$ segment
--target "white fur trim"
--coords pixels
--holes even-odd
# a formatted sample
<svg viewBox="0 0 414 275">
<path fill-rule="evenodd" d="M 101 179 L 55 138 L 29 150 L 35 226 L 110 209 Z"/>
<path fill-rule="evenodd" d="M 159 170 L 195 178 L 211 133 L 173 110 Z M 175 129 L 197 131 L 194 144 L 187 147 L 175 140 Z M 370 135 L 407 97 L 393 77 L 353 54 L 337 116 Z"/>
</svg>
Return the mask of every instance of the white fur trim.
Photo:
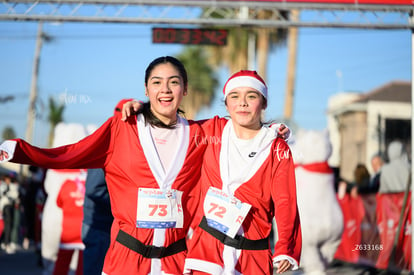
<svg viewBox="0 0 414 275">
<path fill-rule="evenodd" d="M 160 188 L 161 189 L 166 190 L 170 189 L 183 165 L 189 144 L 189 123 L 184 119 L 178 116 L 177 126 L 177 130 L 179 134 L 179 145 L 171 150 L 174 155 L 171 167 L 166 172 L 164 170 L 155 147 L 150 130 L 149 125 L 145 125 L 144 117 L 140 114 L 137 118 L 137 127 L 139 135 L 139 141 L 140 141 L 146 158 L 152 172 Z M 154 229 L 153 244 L 155 246 L 164 246 L 166 229 Z M 151 270 L 150 274 L 154 275 L 163 274 L 161 260 L 155 258 L 151 260 Z"/>
<path fill-rule="evenodd" d="M 282 260 L 288 260 L 291 265 L 292 265 L 291 270 L 297 270 L 299 267 L 298 262 L 296 260 L 289 256 L 285 255 L 279 255 L 273 258 L 273 263 L 274 267 L 276 267 L 278 266 L 278 262 Z"/>
<path fill-rule="evenodd" d="M 83 250 L 85 249 L 85 245 L 82 243 L 60 243 L 59 248 L 65 250 Z"/>
<path fill-rule="evenodd" d="M 254 77 L 248 76 L 239 76 L 231 79 L 227 82 L 224 93 L 224 99 L 225 99 L 229 92 L 235 88 L 240 87 L 249 87 L 254 89 L 258 91 L 266 98 L 267 98 L 267 88 L 265 84 L 261 81 Z"/>
<path fill-rule="evenodd" d="M 284 123 L 285 127 L 289 130 L 288 131 L 283 137 L 284 140 L 287 141 L 292 137 L 292 133 L 289 127 L 285 124 Z M 282 124 L 283 123 L 274 123 L 270 125 L 270 128 L 275 130 L 277 134 L 279 133 L 279 129 Z"/>
<path fill-rule="evenodd" d="M 151 260 L 151 269 L 149 274 L 147 275 L 155 275 L 164 274 L 164 272 L 162 270 L 162 266 L 161 259 L 153 258 Z"/>
<path fill-rule="evenodd" d="M 145 125 L 145 119 L 141 113 L 137 118 L 137 127 L 139 136 L 139 140 L 142 146 L 146 158 L 152 172 L 160 188 L 165 190 L 170 189 L 181 169 L 184 163 L 189 143 L 189 126 L 188 121 L 180 117 L 178 119 L 176 127 L 179 134 L 179 143 L 177 148 L 172 148 L 172 154 L 174 154 L 171 167 L 169 167 L 168 171 L 164 171 L 164 169 L 159 158 L 150 130 L 149 125 Z"/>
<path fill-rule="evenodd" d="M 13 158 L 15 150 L 17 143 L 16 141 L 12 140 L 7 140 L 0 144 L 0 150 L 4 151 L 8 153 L 8 158 L 1 161 L 0 162 L 0 163 L 9 161 L 10 160 Z"/>
<path fill-rule="evenodd" d="M 241 250 L 232 247 L 227 245 L 224 245 L 223 252 L 222 257 L 223 255 L 223 261 L 224 267 L 223 274 L 221 275 L 240 275 L 241 273 L 236 270 L 235 267 L 239 259 L 241 254 Z"/>
<path fill-rule="evenodd" d="M 191 270 L 196 270 L 201 271 L 212 274 L 213 275 L 218 275 L 222 274 L 223 270 L 223 268 L 219 265 L 207 261 L 196 259 L 188 258 L 185 260 L 184 273 L 185 274 L 191 274 Z"/>
</svg>

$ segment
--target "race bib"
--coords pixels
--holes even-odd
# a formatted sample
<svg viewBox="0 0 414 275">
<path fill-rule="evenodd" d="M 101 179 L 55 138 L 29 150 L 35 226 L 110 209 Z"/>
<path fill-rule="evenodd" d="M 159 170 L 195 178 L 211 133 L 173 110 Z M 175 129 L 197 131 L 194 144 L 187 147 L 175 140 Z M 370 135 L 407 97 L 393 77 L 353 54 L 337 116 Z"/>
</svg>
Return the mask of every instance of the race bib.
<svg viewBox="0 0 414 275">
<path fill-rule="evenodd" d="M 232 238 L 234 238 L 250 209 L 252 205 L 245 203 L 243 203 L 238 199 L 225 193 L 221 190 L 213 187 L 210 187 L 205 198 L 204 203 L 204 212 L 208 225 L 223 233 Z"/>
<path fill-rule="evenodd" d="M 138 201 L 137 210 L 136 227 L 141 228 L 155 228 L 159 229 L 166 228 L 183 228 L 183 222 L 184 218 L 181 199 L 183 191 L 171 190 L 165 190 L 149 188 L 138 188 Z"/>
</svg>

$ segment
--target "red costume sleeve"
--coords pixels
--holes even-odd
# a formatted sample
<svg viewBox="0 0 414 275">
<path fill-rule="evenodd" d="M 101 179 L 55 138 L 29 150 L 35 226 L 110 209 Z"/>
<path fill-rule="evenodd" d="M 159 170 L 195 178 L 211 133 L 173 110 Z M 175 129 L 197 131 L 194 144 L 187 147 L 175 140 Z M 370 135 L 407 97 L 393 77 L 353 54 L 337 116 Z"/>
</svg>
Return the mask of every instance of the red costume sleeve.
<svg viewBox="0 0 414 275">
<path fill-rule="evenodd" d="M 300 222 L 299 214 L 297 205 L 296 188 L 294 165 L 291 152 L 289 147 L 284 140 L 278 138 L 274 144 L 272 153 L 274 162 L 272 174 L 272 197 L 274 204 L 275 217 L 277 225 L 278 239 L 275 245 L 275 250 L 274 257 L 281 255 L 286 255 L 292 257 L 297 260 L 298 264 L 300 259 L 302 242 Z"/>
<path fill-rule="evenodd" d="M 14 139 L 17 142 L 13 158 L 9 161 L 17 163 L 33 165 L 41 167 L 56 169 L 60 169 L 64 168 L 68 169 L 85 168 L 102 168 L 109 157 L 112 149 L 112 139 L 116 130 L 117 120 L 120 120 L 113 117 L 109 119 L 99 128 L 95 132 L 76 143 L 49 149 L 36 147 L 21 139 Z"/>
</svg>

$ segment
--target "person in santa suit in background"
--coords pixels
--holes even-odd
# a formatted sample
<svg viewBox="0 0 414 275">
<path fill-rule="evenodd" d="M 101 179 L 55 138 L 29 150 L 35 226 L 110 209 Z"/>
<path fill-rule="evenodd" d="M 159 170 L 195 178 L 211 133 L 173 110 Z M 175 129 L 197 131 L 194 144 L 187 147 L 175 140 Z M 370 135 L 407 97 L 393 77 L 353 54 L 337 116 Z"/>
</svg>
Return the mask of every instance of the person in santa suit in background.
<svg viewBox="0 0 414 275">
<path fill-rule="evenodd" d="M 70 269 L 70 264 L 73 256 L 77 253 L 77 265 L 75 275 L 83 275 L 83 253 L 84 245 L 81 238 L 81 233 L 83 214 L 83 208 L 85 193 L 85 177 L 82 178 L 77 178 L 74 180 L 66 180 L 59 191 L 56 202 L 58 207 L 62 208 L 62 219 L 60 243 L 56 262 L 54 268 L 53 275 L 61 275 L 68 274 Z"/>
<path fill-rule="evenodd" d="M 69 179 L 74 180 L 77 178 L 86 178 L 85 170 L 79 169 L 48 169 L 45 173 L 45 178 L 42 191 L 38 193 L 39 210 L 40 220 L 40 237 L 42 265 L 43 266 L 42 275 L 53 275 L 54 267 L 58 254 L 61 234 L 62 214 L 62 209 L 57 206 L 57 197 L 63 183 Z M 88 129 L 84 125 L 77 123 L 68 123 L 60 122 L 54 130 L 54 138 L 52 147 L 58 147 L 77 142 L 86 137 L 89 133 Z M 72 270 L 76 269 L 76 261 L 73 261 L 71 265 Z"/>
<path fill-rule="evenodd" d="M 263 126 L 261 120 L 262 112 L 267 106 L 267 87 L 263 79 L 254 71 L 242 70 L 231 76 L 223 88 L 225 104 L 231 118 L 228 122 L 215 118 L 210 125 L 204 125 L 205 135 L 222 142 L 209 142 L 204 156 L 200 181 L 202 198 L 197 219 L 201 221 L 189 241 L 186 263 L 186 272 L 196 274 L 273 274 L 273 267 L 277 273 L 298 269 L 301 250 L 301 230 L 296 198 L 295 170 L 290 149 L 283 138 L 278 138 L 275 130 Z M 278 236 L 273 256 L 269 244 L 273 216 L 276 220 Z"/>
</svg>

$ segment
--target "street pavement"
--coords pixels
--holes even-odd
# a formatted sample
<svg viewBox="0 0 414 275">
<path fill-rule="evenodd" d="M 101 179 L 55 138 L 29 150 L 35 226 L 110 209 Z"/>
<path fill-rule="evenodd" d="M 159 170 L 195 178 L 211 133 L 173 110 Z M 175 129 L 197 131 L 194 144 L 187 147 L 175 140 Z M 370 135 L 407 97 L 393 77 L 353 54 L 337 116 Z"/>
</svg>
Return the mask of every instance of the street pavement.
<svg viewBox="0 0 414 275">
<path fill-rule="evenodd" d="M 34 248 L 30 248 L 27 250 L 20 248 L 13 254 L 8 254 L 4 251 L 0 249 L 0 274 L 5 275 L 42 275 L 42 268 L 38 264 L 38 258 Z"/>
<path fill-rule="evenodd" d="M 38 262 L 38 258 L 34 249 L 35 248 L 30 248 L 27 250 L 20 248 L 13 254 L 6 254 L 4 251 L 0 250 L 0 275 L 42 275 L 42 269 Z M 380 272 L 375 270 L 370 270 L 364 267 L 347 264 L 339 264 L 329 268 L 327 271 L 327 275 L 334 275 L 338 274 L 351 275 L 391 275 L 391 273 L 384 271 Z M 283 273 L 286 275 L 307 275 L 300 270 L 298 271 L 294 271 Z M 400 273 L 393 273 L 403 275 L 414 274 L 409 272 L 402 272 Z"/>
</svg>

